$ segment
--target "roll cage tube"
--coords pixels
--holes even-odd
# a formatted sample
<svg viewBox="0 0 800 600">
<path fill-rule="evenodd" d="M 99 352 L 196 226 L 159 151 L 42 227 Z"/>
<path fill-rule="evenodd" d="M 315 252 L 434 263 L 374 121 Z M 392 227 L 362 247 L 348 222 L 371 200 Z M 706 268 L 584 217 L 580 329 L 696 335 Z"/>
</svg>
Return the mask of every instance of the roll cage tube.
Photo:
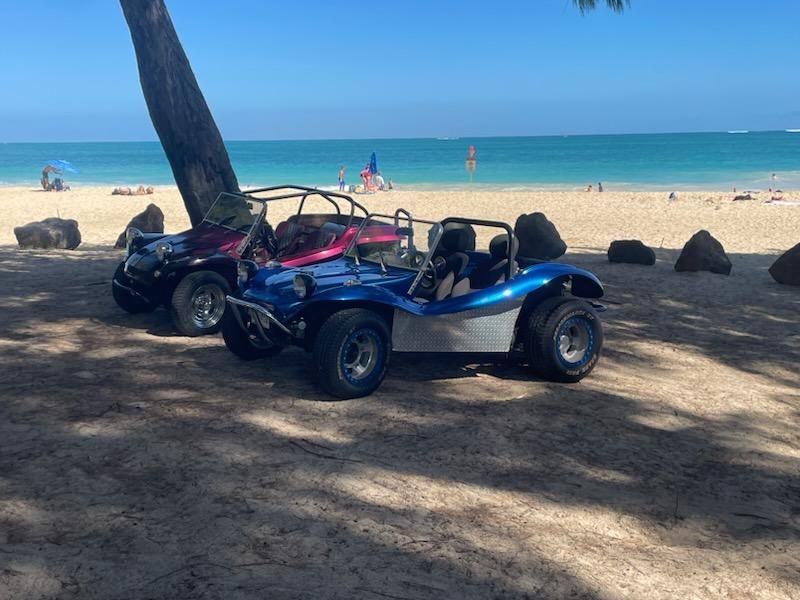
<svg viewBox="0 0 800 600">
<path fill-rule="evenodd" d="M 512 242 L 515 238 L 514 230 L 506 223 L 502 222 L 460 217 L 449 217 L 440 222 L 444 229 L 448 223 L 456 223 L 483 226 L 504 229 L 508 236 L 508 253 L 507 276 L 507 281 L 512 280 L 515 274 L 513 267 L 516 256 L 516 250 Z"/>
<path fill-rule="evenodd" d="M 409 226 L 409 228 L 412 232 L 409 238 L 409 249 L 416 249 L 413 240 L 413 218 L 411 214 L 408 210 L 402 208 L 398 208 L 394 214 L 394 225 L 399 228 L 400 215 L 404 215 L 407 219 Z"/>
<path fill-rule="evenodd" d="M 432 261 L 434 252 L 439 243 L 444 231 L 443 224 L 436 222 L 430 222 L 439 227 L 427 253 L 426 259 L 421 266 L 418 273 L 407 292 L 408 297 L 413 297 L 413 293 L 423 277 L 425 272 Z"/>
<path fill-rule="evenodd" d="M 300 215 L 307 197 L 316 195 L 321 197 L 333 204 L 338 215 L 342 214 L 341 208 L 334 198 L 346 201 L 350 206 L 349 217 L 346 227 L 351 228 L 356 207 L 365 215 L 365 221 L 369 214 L 365 207 L 347 195 L 334 192 L 330 192 L 309 187 L 296 185 L 280 185 L 260 188 L 255 188 L 237 192 L 223 192 L 230 195 L 242 197 L 262 203 L 263 207 L 250 230 L 245 237 L 236 248 L 237 253 L 241 255 L 251 240 L 257 228 L 265 221 L 269 202 L 298 198 L 301 200 L 296 214 Z M 292 190 L 288 193 L 278 194 L 261 198 L 252 195 L 258 193 L 281 191 L 279 190 Z"/>
<path fill-rule="evenodd" d="M 393 215 L 388 215 L 376 213 L 370 213 L 367 217 L 361 224 L 355 236 L 350 240 L 344 254 L 346 257 L 352 252 L 357 264 L 359 260 L 357 246 L 358 240 L 366 226 L 377 217 L 393 219 L 396 226 L 399 225 L 399 215 L 404 214 L 409 220 L 410 225 L 414 222 L 410 212 L 404 209 L 397 209 Z M 438 245 L 444 230 L 440 222 L 417 219 L 417 223 L 423 223 L 437 227 L 436 234 L 431 242 L 426 256 L 426 260 L 417 268 L 418 272 L 407 293 L 410 297 L 411 296 L 432 260 L 433 255 L 433 251 Z M 412 245 L 412 239 L 409 239 L 409 244 Z M 413 267 L 409 270 L 415 270 Z"/>
<path fill-rule="evenodd" d="M 301 208 L 307 196 L 318 195 L 324 198 L 336 206 L 337 210 L 337 214 L 341 214 L 341 210 L 334 198 L 346 201 L 351 207 L 350 216 L 354 216 L 354 209 L 357 208 L 363 213 L 365 217 L 369 214 L 368 210 L 361 204 L 348 195 L 305 186 L 295 185 L 279 185 L 267 187 L 250 189 L 237 193 L 241 195 L 253 197 L 254 199 L 266 202 L 291 198 L 302 198 L 301 204 Z M 295 190 L 287 194 L 282 194 L 265 198 L 256 198 L 251 194 L 277 191 L 279 190 Z"/>
</svg>

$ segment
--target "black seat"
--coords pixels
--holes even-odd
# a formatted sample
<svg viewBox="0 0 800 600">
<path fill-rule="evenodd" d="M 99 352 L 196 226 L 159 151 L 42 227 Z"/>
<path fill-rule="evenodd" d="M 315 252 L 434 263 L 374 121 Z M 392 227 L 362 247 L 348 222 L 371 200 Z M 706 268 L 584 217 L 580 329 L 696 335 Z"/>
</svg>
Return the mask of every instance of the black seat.
<svg viewBox="0 0 800 600">
<path fill-rule="evenodd" d="M 297 249 L 298 252 L 303 252 L 315 249 L 320 249 L 326 247 L 331 244 L 346 230 L 345 226 L 330 222 L 326 222 L 318 229 L 312 231 L 303 237 Z"/>
<path fill-rule="evenodd" d="M 344 234 L 347 228 L 345 225 L 332 222 L 326 222 L 321 226 L 320 230 L 322 238 L 320 247 L 324 247 L 332 243 Z"/>
<path fill-rule="evenodd" d="M 511 248 L 509 248 L 508 234 L 501 234 L 492 239 L 489 246 L 490 258 L 477 266 L 468 276 L 455 284 L 451 292 L 451 296 L 460 296 L 479 289 L 484 289 L 508 280 L 509 261 L 511 261 L 511 270 L 512 274 L 516 272 L 518 265 L 514 259 L 518 246 L 516 238 L 512 238 Z"/>
<path fill-rule="evenodd" d="M 456 228 L 444 232 L 440 241 L 437 255 L 445 259 L 445 265 L 442 275 L 436 288 L 434 296 L 436 300 L 444 299 L 450 295 L 455 285 L 463 279 L 463 275 L 469 263 L 469 256 L 465 253 L 474 247 L 474 238 L 470 234 L 469 230 L 461 228 Z"/>
<path fill-rule="evenodd" d="M 303 227 L 291 222 L 283 221 L 275 228 L 275 233 L 278 243 L 277 256 L 284 256 L 294 254 L 297 250 L 303 230 Z"/>
<path fill-rule="evenodd" d="M 475 250 L 476 246 L 476 233 L 471 224 L 453 221 L 445 223 L 442 236 L 442 240 L 439 245 L 439 251 L 436 253 L 446 256 L 447 248 L 456 245 L 462 249 L 461 252 L 470 252 Z M 455 242 L 452 238 L 449 242 L 444 241 L 455 236 L 459 236 L 464 238 Z"/>
</svg>

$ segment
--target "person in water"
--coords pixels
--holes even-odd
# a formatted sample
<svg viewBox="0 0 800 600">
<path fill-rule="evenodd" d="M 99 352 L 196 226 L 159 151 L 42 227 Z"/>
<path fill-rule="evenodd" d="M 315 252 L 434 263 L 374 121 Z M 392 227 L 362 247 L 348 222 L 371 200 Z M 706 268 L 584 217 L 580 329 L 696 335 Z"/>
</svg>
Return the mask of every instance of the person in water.
<svg viewBox="0 0 800 600">
<path fill-rule="evenodd" d="M 590 184 L 589 184 L 585 191 L 588 192 L 593 192 L 593 186 Z"/>
<path fill-rule="evenodd" d="M 339 191 L 344 191 L 345 189 L 345 168 L 343 165 L 339 167 L 338 175 Z"/>
</svg>

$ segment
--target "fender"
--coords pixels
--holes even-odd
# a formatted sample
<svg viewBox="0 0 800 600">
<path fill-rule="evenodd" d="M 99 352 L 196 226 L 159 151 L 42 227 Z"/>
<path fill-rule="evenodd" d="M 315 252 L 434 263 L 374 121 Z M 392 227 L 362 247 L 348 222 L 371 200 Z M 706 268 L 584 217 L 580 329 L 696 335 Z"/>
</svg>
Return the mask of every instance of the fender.
<svg viewBox="0 0 800 600">
<path fill-rule="evenodd" d="M 551 284 L 572 282 L 572 294 L 580 297 L 598 298 L 603 295 L 602 283 L 592 273 L 569 265 L 557 263 L 543 263 L 528 267 L 519 273 L 511 281 L 467 294 L 430 303 L 417 303 L 403 294 L 410 284 L 411 277 L 400 277 L 380 285 L 339 285 L 315 292 L 305 299 L 293 299 L 289 305 L 284 301 L 291 294 L 288 282 L 294 271 L 287 270 L 284 294 L 272 296 L 248 290 L 243 294 L 246 299 L 273 304 L 277 313 L 286 320 L 292 319 L 300 313 L 313 312 L 315 305 L 326 303 L 349 303 L 358 304 L 371 303 L 393 308 L 418 316 L 443 315 L 484 308 L 517 299 L 521 302 L 530 294 L 542 289 Z"/>
<path fill-rule="evenodd" d="M 570 265 L 557 263 L 543 263 L 533 265 L 526 268 L 516 277 L 514 282 L 523 277 L 530 278 L 535 286 L 538 281 L 538 287 L 560 280 L 564 282 L 571 281 L 571 290 L 573 295 L 584 298 L 601 298 L 605 293 L 601 282 L 593 273 Z M 528 289 L 528 294 L 536 289 Z"/>
<path fill-rule="evenodd" d="M 236 261 L 233 257 L 223 253 L 216 252 L 212 254 L 199 256 L 185 256 L 173 261 L 167 260 L 161 268 L 162 276 L 168 276 L 173 275 L 179 271 L 192 270 L 197 270 L 207 268 L 216 272 L 225 271 L 229 271 L 231 275 L 235 275 Z"/>
<path fill-rule="evenodd" d="M 526 296 L 554 283 L 572 281 L 572 295 L 590 298 L 598 298 L 603 296 L 603 288 L 598 278 L 590 272 L 569 265 L 557 263 L 542 263 L 525 268 L 510 281 L 463 295 L 425 304 L 418 304 L 414 302 L 405 303 L 396 307 L 416 315 L 442 315 L 484 308 L 516 299 L 523 300 Z"/>
<path fill-rule="evenodd" d="M 133 243 L 128 252 L 128 257 L 150 244 L 163 238 L 171 236 L 173 234 L 161 233 L 143 233 L 141 236 L 136 238 Z"/>
</svg>

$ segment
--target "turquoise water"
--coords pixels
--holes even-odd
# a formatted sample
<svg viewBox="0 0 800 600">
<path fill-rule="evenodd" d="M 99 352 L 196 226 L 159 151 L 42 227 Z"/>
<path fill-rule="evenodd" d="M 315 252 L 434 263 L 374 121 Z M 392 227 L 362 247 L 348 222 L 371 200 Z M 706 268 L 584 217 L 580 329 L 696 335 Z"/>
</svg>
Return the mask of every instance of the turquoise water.
<svg viewBox="0 0 800 600">
<path fill-rule="evenodd" d="M 462 187 L 470 182 L 463 163 L 470 143 L 476 147 L 477 166 L 473 179 L 475 184 L 497 187 L 581 187 L 602 181 L 606 189 L 629 187 L 668 189 L 679 188 L 736 188 L 800 187 L 800 133 L 779 132 L 658 134 L 496 138 L 284 141 L 235 141 L 226 143 L 241 186 L 295 183 L 317 186 L 335 185 L 338 165 L 346 165 L 348 183 L 358 183 L 358 174 L 375 150 L 379 169 L 398 186 Z M 69 184 L 135 185 L 173 184 L 172 175 L 160 145 L 156 142 L 125 142 L 117 143 L 0 143 L 0 185 L 38 184 L 42 164 L 49 159 L 65 159 L 81 169 L 79 174 L 65 174 Z"/>
</svg>

